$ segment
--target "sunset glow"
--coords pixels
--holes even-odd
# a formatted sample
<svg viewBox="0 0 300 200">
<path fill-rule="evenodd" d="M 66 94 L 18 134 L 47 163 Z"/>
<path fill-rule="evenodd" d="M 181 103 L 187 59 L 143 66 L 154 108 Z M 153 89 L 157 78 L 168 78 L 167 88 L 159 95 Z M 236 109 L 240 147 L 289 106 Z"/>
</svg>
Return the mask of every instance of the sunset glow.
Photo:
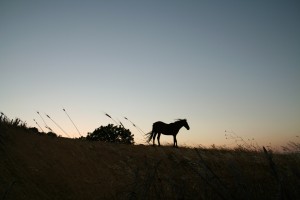
<svg viewBox="0 0 300 200">
<path fill-rule="evenodd" d="M 253 140 L 260 145 L 280 146 L 294 140 L 299 141 L 300 131 L 300 11 L 299 1 L 123 1 L 30 1 L 0 1 L 0 110 L 10 118 L 18 117 L 31 126 L 37 127 L 34 118 L 45 131 L 45 124 L 37 113 L 38 110 L 48 125 L 59 135 L 66 136 L 46 115 L 48 115 L 72 137 L 79 137 L 78 132 L 63 110 L 67 110 L 70 117 L 83 136 L 102 125 L 115 122 L 104 114 L 107 113 L 115 120 L 122 123 L 134 133 L 136 144 L 145 144 L 141 133 L 125 116 L 146 133 L 150 131 L 155 120 L 170 123 L 179 118 L 186 118 L 190 126 L 190 130 L 182 128 L 178 135 L 178 145 L 195 146 L 225 145 L 230 146 L 235 145 L 235 140 L 225 138 L 225 130 L 233 132 L 246 140 Z M 172 143 L 172 137 L 163 135 L 161 139 L 162 143 Z"/>
</svg>

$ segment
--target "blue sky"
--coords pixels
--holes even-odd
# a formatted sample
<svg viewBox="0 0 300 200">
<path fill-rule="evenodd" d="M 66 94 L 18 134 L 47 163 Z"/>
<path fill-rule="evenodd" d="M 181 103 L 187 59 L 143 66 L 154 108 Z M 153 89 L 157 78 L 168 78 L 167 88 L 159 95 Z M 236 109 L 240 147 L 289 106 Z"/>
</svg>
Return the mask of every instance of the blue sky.
<svg viewBox="0 0 300 200">
<path fill-rule="evenodd" d="M 35 111 L 48 114 L 74 138 L 78 134 L 61 108 L 65 107 L 83 135 L 111 122 L 102 112 L 107 112 L 116 119 L 120 119 L 135 135 L 136 143 L 141 142 L 141 134 L 129 123 L 124 120 L 122 116 L 127 116 L 145 132 L 149 132 L 154 121 L 172 122 L 175 118 L 187 118 L 191 128 L 189 131 L 182 129 L 178 136 L 179 144 L 194 145 L 230 145 L 232 141 L 225 140 L 224 130 L 231 130 L 246 139 L 253 138 L 260 144 L 284 144 L 300 134 L 300 5 L 298 1 L 65 1 L 6 1 L 0 0 L 0 89 L 1 93 L 0 108 L 9 118 L 19 117 L 30 125 L 35 127 L 34 118 L 42 125 L 44 124 Z M 48 119 L 47 124 L 62 136 L 64 134 Z M 172 142 L 172 137 L 162 136 L 161 141 Z"/>
</svg>

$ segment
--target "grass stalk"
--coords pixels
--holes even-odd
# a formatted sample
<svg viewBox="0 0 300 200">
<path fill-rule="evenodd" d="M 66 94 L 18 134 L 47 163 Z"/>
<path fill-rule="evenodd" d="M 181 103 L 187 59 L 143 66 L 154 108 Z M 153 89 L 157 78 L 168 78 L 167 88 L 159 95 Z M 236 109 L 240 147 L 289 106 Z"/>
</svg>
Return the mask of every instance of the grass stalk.
<svg viewBox="0 0 300 200">
<path fill-rule="evenodd" d="M 66 134 L 69 138 L 70 136 L 61 128 L 62 127 L 58 125 L 49 115 L 45 114 L 59 129 L 65 133 L 65 136 Z"/>
<path fill-rule="evenodd" d="M 289 195 L 284 186 L 282 179 L 279 174 L 278 171 L 277 167 L 274 161 L 273 162 L 273 157 L 271 153 L 270 154 L 264 146 L 263 149 L 263 150 L 266 157 L 269 163 L 269 165 L 271 169 L 271 173 L 277 182 L 278 184 L 279 189 L 279 193 L 280 199 L 292 199 Z"/>
<path fill-rule="evenodd" d="M 3 195 L 2 200 L 6 200 L 5 199 L 9 192 L 12 188 L 13 186 L 16 182 L 16 180 L 13 180 L 5 191 Z"/>
<path fill-rule="evenodd" d="M 134 123 L 129 119 L 126 117 L 123 118 L 128 121 L 133 125 L 131 126 L 134 126 L 143 137 L 146 142 L 147 140 L 147 134 Z"/>
<path fill-rule="evenodd" d="M 82 136 L 80 133 L 80 132 L 75 124 L 65 109 L 63 107 L 63 110 L 66 114 L 76 129 L 77 131 L 81 138 Z"/>
<path fill-rule="evenodd" d="M 122 125 L 119 123 L 107 113 L 104 112 L 105 116 L 106 116 L 112 120 L 116 125 Z"/>
<path fill-rule="evenodd" d="M 44 131 L 35 119 L 33 119 L 34 121 L 37 125 L 42 131 L 43 133 Z"/>
<path fill-rule="evenodd" d="M 37 113 L 41 118 L 44 123 L 46 128 L 52 132 L 54 132 L 47 124 L 42 116 L 39 112 L 38 110 Z"/>
</svg>

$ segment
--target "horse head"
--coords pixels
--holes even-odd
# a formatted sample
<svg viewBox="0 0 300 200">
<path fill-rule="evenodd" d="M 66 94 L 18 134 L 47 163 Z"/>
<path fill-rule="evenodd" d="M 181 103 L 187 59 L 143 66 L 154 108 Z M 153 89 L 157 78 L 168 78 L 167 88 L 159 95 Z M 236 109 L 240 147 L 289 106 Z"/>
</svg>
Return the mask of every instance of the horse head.
<svg viewBox="0 0 300 200">
<path fill-rule="evenodd" d="M 183 120 L 179 120 L 181 121 L 183 126 L 188 130 L 190 129 L 189 124 L 188 124 L 186 119 L 181 119 Z"/>
</svg>

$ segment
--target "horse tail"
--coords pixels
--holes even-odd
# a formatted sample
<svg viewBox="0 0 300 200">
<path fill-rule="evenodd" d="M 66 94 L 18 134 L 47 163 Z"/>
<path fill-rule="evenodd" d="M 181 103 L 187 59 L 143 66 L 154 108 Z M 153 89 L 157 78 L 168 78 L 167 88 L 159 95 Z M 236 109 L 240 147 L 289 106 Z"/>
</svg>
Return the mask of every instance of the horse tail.
<svg viewBox="0 0 300 200">
<path fill-rule="evenodd" d="M 148 133 L 146 133 L 146 140 L 148 144 L 152 139 L 153 137 L 153 131 L 152 131 Z"/>
</svg>

